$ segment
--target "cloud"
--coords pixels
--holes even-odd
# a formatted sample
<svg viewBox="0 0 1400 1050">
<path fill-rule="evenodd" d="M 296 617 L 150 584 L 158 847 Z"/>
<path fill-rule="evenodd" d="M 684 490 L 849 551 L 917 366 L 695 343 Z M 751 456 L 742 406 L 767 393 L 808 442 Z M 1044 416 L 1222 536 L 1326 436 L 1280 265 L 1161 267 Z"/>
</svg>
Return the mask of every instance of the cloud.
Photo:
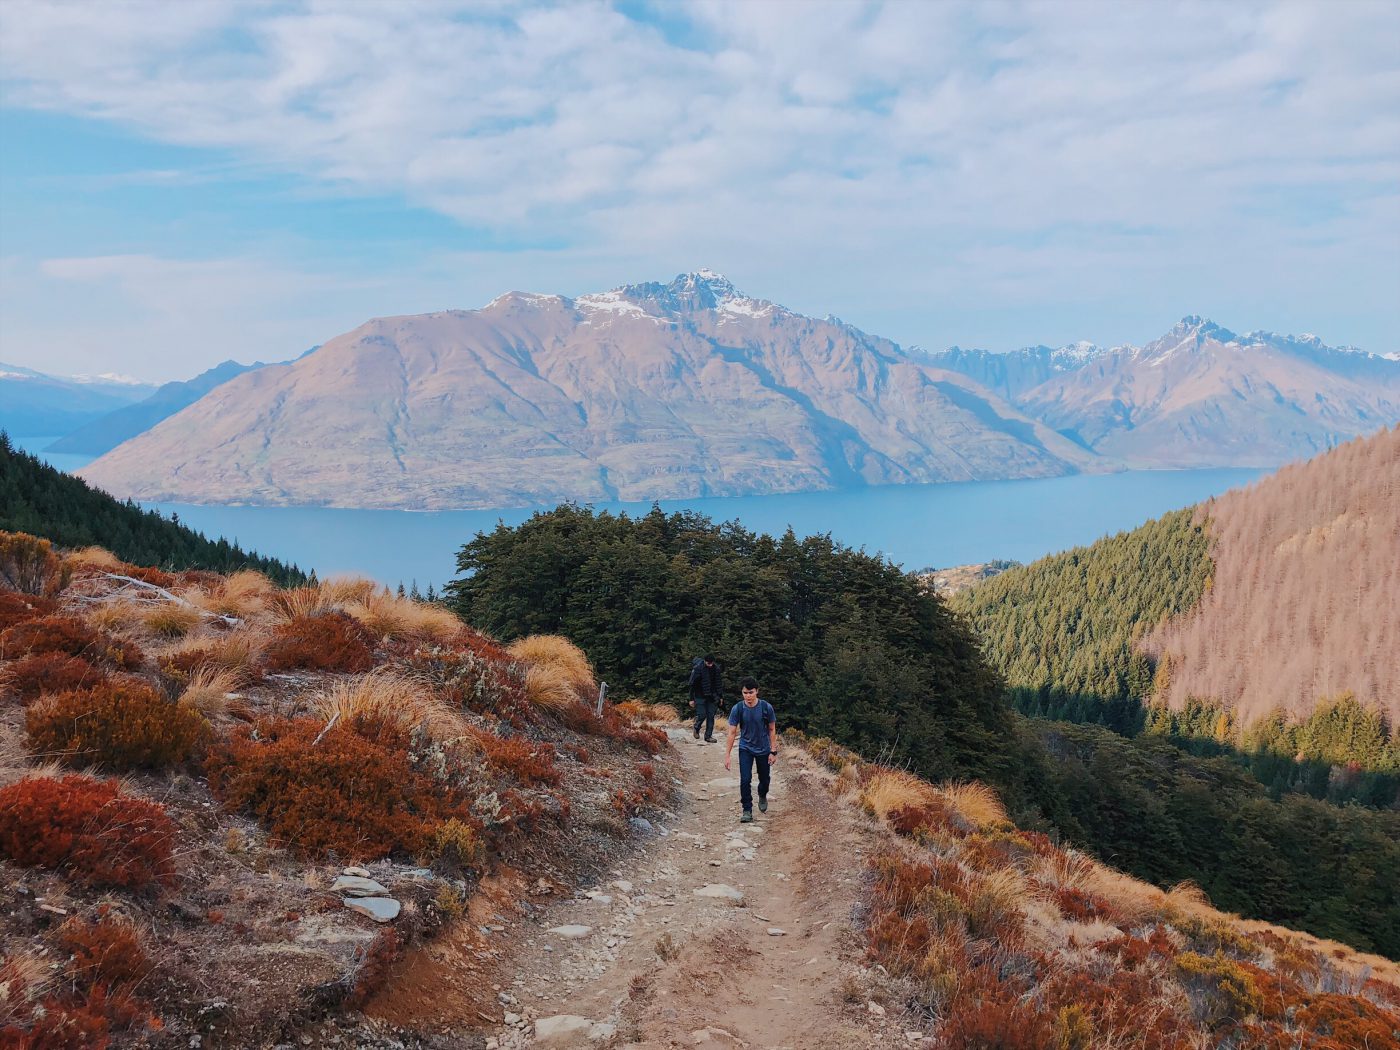
<svg viewBox="0 0 1400 1050">
<path fill-rule="evenodd" d="M 0 16 L 0 60 L 9 104 L 109 120 L 164 143 L 217 148 L 333 193 L 390 194 L 496 236 L 599 258 L 694 263 L 743 258 L 774 296 L 796 286 L 810 299 L 833 288 L 858 301 L 914 295 L 952 305 L 991 286 L 1049 304 L 1094 282 L 1097 297 L 1133 294 L 1134 283 L 1170 275 L 1185 290 L 1208 268 L 1207 286 L 1228 278 L 1232 251 L 1310 274 L 1321 250 L 1385 274 L 1400 274 L 1400 19 L 1388 3 L 1058 4 L 700 2 L 655 7 L 652 21 L 602 3 L 522 4 L 203 0 L 193 4 L 126 2 L 84 6 L 9 0 Z"/>
</svg>

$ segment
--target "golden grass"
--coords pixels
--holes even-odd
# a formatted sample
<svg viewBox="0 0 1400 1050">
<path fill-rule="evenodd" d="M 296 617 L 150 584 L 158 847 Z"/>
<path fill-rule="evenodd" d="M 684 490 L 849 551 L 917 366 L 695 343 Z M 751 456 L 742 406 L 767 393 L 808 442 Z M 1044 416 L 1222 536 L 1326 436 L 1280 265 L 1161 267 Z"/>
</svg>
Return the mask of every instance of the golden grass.
<svg viewBox="0 0 1400 1050">
<path fill-rule="evenodd" d="M 633 720 L 672 723 L 681 722 L 681 715 L 669 704 L 652 704 L 636 698 L 630 698 L 615 705 L 618 712 Z"/>
<path fill-rule="evenodd" d="M 127 564 L 107 549 L 96 546 L 90 546 L 69 553 L 65 560 L 75 568 L 87 568 L 96 570 L 120 573 L 127 569 Z"/>
<path fill-rule="evenodd" d="M 84 620 L 98 629 L 112 633 L 125 631 L 144 626 L 144 608 L 136 602 L 118 600 L 100 602 L 84 607 L 81 614 Z"/>
<path fill-rule="evenodd" d="M 440 605 L 399 598 L 385 591 L 379 591 L 344 606 L 344 611 L 374 633 L 384 638 L 403 638 L 420 641 L 446 643 L 461 632 L 463 624 L 451 611 Z"/>
<path fill-rule="evenodd" d="M 931 784 L 902 770 L 892 769 L 881 769 L 868 779 L 861 791 L 860 800 L 863 807 L 881 820 L 886 820 L 891 813 L 901 809 L 914 809 L 937 802 L 939 793 Z"/>
<path fill-rule="evenodd" d="M 335 577 L 317 584 L 273 591 L 266 595 L 267 608 L 273 619 L 281 623 L 301 617 L 321 615 L 329 612 L 345 610 L 347 606 L 367 603 L 381 591 L 380 585 L 370 580 L 358 577 Z"/>
<path fill-rule="evenodd" d="M 180 697 L 179 703 L 193 707 L 210 720 L 226 714 L 228 704 L 228 694 L 235 692 L 243 683 L 245 677 L 239 671 L 225 668 L 206 666 L 195 669 Z"/>
<path fill-rule="evenodd" d="M 312 698 L 311 705 L 315 713 L 328 721 L 335 717 L 348 721 L 358 717 L 378 719 L 410 732 L 420 728 L 434 741 L 445 742 L 461 736 L 465 728 L 463 720 L 422 681 L 399 675 L 383 668 L 362 675 L 337 681 Z"/>
<path fill-rule="evenodd" d="M 250 673 L 260 665 L 262 655 L 270 640 L 270 635 L 264 630 L 256 627 L 241 629 L 224 633 L 212 633 L 195 636 L 188 636 L 161 654 L 164 659 L 183 652 L 197 650 L 206 653 L 204 661 L 206 665 L 238 673 Z"/>
<path fill-rule="evenodd" d="M 1158 920 L 1166 915 L 1170 907 L 1166 893 L 1157 887 L 1127 874 L 1097 862 L 1091 862 L 1091 870 L 1080 888 L 1087 892 L 1104 898 L 1122 915 L 1135 924 Z"/>
<path fill-rule="evenodd" d="M 528 665 L 554 667 L 570 685 L 582 700 L 592 700 L 596 694 L 597 687 L 593 669 L 586 656 L 580 648 L 566 638 L 554 635 L 531 635 L 513 642 L 508 648 L 510 654 Z"/>
<path fill-rule="evenodd" d="M 564 671 L 555 665 L 538 664 L 527 667 L 525 675 L 525 689 L 527 697 L 532 704 L 545 710 L 558 714 L 580 704 L 581 700 L 572 683 Z"/>
<path fill-rule="evenodd" d="M 160 602 L 141 605 L 139 612 L 140 622 L 146 630 L 158 636 L 168 638 L 178 638 L 186 636 L 203 622 L 203 617 L 199 608 L 193 605 L 174 602 Z"/>
<path fill-rule="evenodd" d="M 943 799 L 967 822 L 980 829 L 1009 825 L 1010 821 L 998 796 L 994 790 L 979 782 L 943 784 L 938 790 Z"/>
<path fill-rule="evenodd" d="M 49 961 L 27 951 L 8 953 L 0 962 L 0 1026 L 19 1022 L 22 1011 L 27 1008 L 27 1004 L 43 999 L 56 984 L 56 976 Z"/>
<path fill-rule="evenodd" d="M 192 587 L 181 592 L 181 596 L 208 612 L 223 616 L 231 616 L 241 620 L 255 619 L 265 613 L 277 588 L 265 575 L 252 570 L 242 570 L 222 579 L 215 585 L 208 588 Z"/>
</svg>

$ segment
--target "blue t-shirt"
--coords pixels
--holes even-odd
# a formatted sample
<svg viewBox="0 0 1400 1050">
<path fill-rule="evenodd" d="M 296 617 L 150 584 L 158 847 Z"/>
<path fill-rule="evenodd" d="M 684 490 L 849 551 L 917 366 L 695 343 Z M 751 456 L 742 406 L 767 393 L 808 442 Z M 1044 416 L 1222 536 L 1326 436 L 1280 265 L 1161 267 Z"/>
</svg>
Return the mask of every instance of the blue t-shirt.
<svg viewBox="0 0 1400 1050">
<path fill-rule="evenodd" d="M 770 738 L 769 727 L 775 724 L 776 716 L 773 708 L 767 701 L 760 699 L 753 707 L 749 707 L 741 700 L 732 707 L 728 721 L 729 725 L 740 727 L 739 750 L 761 755 L 770 753 Z"/>
</svg>

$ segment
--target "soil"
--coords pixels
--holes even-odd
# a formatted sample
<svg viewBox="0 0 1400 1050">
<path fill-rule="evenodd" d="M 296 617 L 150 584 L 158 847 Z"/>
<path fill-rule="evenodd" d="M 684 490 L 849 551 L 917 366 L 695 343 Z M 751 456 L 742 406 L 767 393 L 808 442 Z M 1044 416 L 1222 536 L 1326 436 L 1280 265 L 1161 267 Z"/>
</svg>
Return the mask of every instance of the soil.
<svg viewBox="0 0 1400 1050">
<path fill-rule="evenodd" d="M 774 768 L 769 810 L 750 824 L 739 824 L 737 773 L 723 769 L 723 744 L 697 745 L 686 728 L 669 729 L 679 759 L 669 763 L 678 783 L 669 808 L 650 815 L 650 830 L 637 830 L 638 847 L 564 900 L 545 885 L 532 886 L 529 872 L 495 884 L 492 900 L 479 899 L 462 929 L 406 963 L 368 1012 L 389 1021 L 435 1019 L 464 1045 L 513 1049 L 540 1045 L 638 1047 L 745 1047 L 858 1050 L 919 1042 L 894 1004 L 880 1005 L 879 979 L 863 967 L 853 921 L 861 894 L 862 858 L 878 846 L 882 832 L 832 795 L 829 774 L 796 748 L 786 748 Z M 580 1018 L 575 1035 L 537 1041 L 536 1021 L 564 1015 Z M 706 887 L 729 887 L 743 899 L 697 894 Z M 567 926 L 588 928 L 575 938 L 550 931 Z"/>
</svg>

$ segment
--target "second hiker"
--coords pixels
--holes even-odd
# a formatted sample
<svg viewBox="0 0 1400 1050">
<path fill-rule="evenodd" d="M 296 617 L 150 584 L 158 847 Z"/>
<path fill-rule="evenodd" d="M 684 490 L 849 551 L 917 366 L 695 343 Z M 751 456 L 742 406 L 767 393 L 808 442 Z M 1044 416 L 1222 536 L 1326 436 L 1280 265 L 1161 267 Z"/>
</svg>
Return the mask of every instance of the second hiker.
<svg viewBox="0 0 1400 1050">
<path fill-rule="evenodd" d="M 712 654 L 707 655 L 694 661 L 689 681 L 690 703 L 695 709 L 694 736 L 699 741 L 702 725 L 705 732 L 704 741 L 711 743 L 716 742 L 713 735 L 715 718 L 722 699 L 722 684 L 721 669 Z"/>
</svg>

